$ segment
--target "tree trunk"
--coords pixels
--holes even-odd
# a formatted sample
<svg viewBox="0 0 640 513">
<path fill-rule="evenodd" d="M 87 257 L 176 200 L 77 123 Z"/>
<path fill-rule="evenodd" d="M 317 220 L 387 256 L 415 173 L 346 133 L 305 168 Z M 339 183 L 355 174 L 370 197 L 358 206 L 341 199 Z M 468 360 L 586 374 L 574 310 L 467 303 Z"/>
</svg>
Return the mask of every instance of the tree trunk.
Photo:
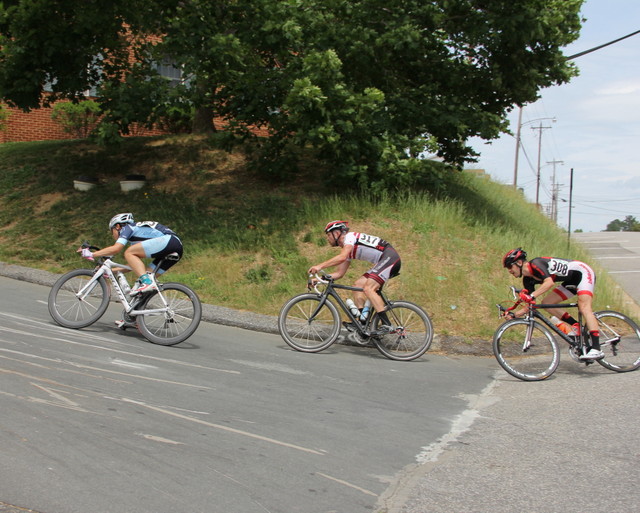
<svg viewBox="0 0 640 513">
<path fill-rule="evenodd" d="M 192 128 L 192 132 L 196 134 L 209 134 L 215 132 L 215 127 L 213 123 L 213 119 L 214 113 L 212 108 L 208 107 L 200 107 L 196 109 L 193 120 Z"/>
</svg>

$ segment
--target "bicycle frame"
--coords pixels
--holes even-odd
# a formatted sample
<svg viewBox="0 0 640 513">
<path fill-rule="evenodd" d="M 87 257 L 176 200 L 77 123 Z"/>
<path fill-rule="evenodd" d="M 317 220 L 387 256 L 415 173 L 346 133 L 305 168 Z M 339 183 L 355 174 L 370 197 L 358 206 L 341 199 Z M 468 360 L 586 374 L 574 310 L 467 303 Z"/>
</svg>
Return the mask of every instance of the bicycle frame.
<svg viewBox="0 0 640 513">
<path fill-rule="evenodd" d="M 80 290 L 76 295 L 82 301 L 93 289 L 100 278 L 104 276 L 109 279 L 113 288 L 116 292 L 118 299 L 122 304 L 126 313 L 131 316 L 158 314 L 164 313 L 168 311 L 168 305 L 159 288 L 158 294 L 164 304 L 163 308 L 143 310 L 135 310 L 135 307 L 138 302 L 138 297 L 133 298 L 130 303 L 115 276 L 112 268 L 121 268 L 132 272 L 132 267 L 115 262 L 109 258 L 105 258 L 103 262 L 96 269 L 93 276 Z M 155 273 L 149 273 L 154 281 L 155 281 Z"/>
<path fill-rule="evenodd" d="M 560 309 L 577 308 L 579 303 L 569 303 L 539 304 L 529 303 L 527 313 L 525 319 L 528 319 L 530 323 L 528 328 L 524 345 L 528 348 L 531 342 L 531 337 L 533 330 L 533 324 L 536 319 L 541 322 L 562 339 L 579 351 L 583 351 L 588 344 L 587 341 L 588 334 L 582 321 L 582 315 L 578 308 L 578 326 L 580 326 L 580 334 L 576 337 L 572 337 L 562 331 L 549 319 L 538 311 L 541 309 Z M 497 305 L 501 314 L 508 312 L 516 308 L 522 301 L 516 300 L 518 291 L 514 287 L 510 287 L 515 301 L 513 307 L 506 309 L 501 305 Z"/>
<path fill-rule="evenodd" d="M 359 317 L 357 318 L 353 315 L 343 299 L 335 289 L 357 292 L 363 292 L 363 288 L 339 284 L 336 283 L 331 280 L 327 280 L 318 275 L 314 275 L 318 282 L 312 287 L 321 298 L 318 306 L 309 319 L 313 319 L 322 308 L 330 295 L 338 305 L 352 322 L 355 329 L 362 335 L 368 335 L 368 329 L 373 318 L 373 309 L 370 313 L 364 324 L 362 324 Z M 389 301 L 380 288 L 378 293 L 384 301 L 385 305 L 389 305 Z M 321 283 L 326 286 L 324 291 L 319 291 L 317 283 Z M 388 311 L 393 314 L 392 310 Z"/>
</svg>

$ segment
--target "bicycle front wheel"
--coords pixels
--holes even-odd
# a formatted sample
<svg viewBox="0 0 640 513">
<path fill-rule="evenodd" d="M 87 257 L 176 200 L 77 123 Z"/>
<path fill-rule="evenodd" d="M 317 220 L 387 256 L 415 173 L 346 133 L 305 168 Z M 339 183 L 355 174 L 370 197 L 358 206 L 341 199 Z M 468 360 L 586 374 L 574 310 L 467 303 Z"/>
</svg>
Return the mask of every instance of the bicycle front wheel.
<svg viewBox="0 0 640 513">
<path fill-rule="evenodd" d="M 340 316 L 335 306 L 327 300 L 320 306 L 321 297 L 312 293 L 295 296 L 286 302 L 279 313 L 278 322 L 278 328 L 282 337 L 289 346 L 298 351 L 305 352 L 318 352 L 327 348 L 337 340 L 340 332 Z"/>
<path fill-rule="evenodd" d="M 601 311 L 595 313 L 599 326 L 601 350 L 605 353 L 605 358 L 596 361 L 606 368 L 618 372 L 628 372 L 640 368 L 640 330 L 637 324 L 625 315 L 614 311 Z"/>
<path fill-rule="evenodd" d="M 170 346 L 175 345 L 189 338 L 199 326 L 202 314 L 202 308 L 201 303 L 196 293 L 188 287 L 179 283 L 166 283 L 159 286 L 162 290 L 150 294 L 137 309 L 144 310 L 151 310 L 156 309 L 165 311 L 138 315 L 136 319 L 139 330 L 146 339 L 155 344 Z"/>
<path fill-rule="evenodd" d="M 493 340 L 493 351 L 498 362 L 504 370 L 514 377 L 526 381 L 537 381 L 545 379 L 554 373 L 559 363 L 559 350 L 557 342 L 549 330 L 540 323 L 523 319 L 516 319 L 505 322 L 496 330 Z"/>
<path fill-rule="evenodd" d="M 387 314 L 395 329 L 392 333 L 379 336 L 373 336 L 372 339 L 379 351 L 389 359 L 401 361 L 408 361 L 416 359 L 423 355 L 430 347 L 433 337 L 433 330 L 432 323 L 427 313 L 417 305 L 404 301 L 398 301 L 390 303 Z M 381 324 L 380 319 L 376 316 L 372 321 L 373 330 L 377 330 Z"/>
<path fill-rule="evenodd" d="M 94 271 L 87 269 L 78 269 L 69 272 L 58 279 L 53 286 L 48 297 L 48 309 L 51 316 L 56 323 L 64 327 L 77 329 L 89 326 L 97 321 L 105 312 L 108 306 L 110 295 L 110 291 L 104 277 L 100 277 L 82 297 L 77 296 L 80 292 L 94 276 Z"/>
</svg>

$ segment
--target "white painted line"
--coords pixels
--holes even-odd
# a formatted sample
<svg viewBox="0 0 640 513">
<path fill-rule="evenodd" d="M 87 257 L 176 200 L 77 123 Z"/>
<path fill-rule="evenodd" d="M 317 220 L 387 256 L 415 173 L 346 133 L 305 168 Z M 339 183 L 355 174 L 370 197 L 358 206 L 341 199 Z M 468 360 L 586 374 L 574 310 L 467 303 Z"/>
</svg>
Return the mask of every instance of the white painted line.
<svg viewBox="0 0 640 513">
<path fill-rule="evenodd" d="M 132 352 L 117 349 L 113 347 L 114 341 L 112 338 L 103 337 L 87 332 L 78 331 L 56 326 L 29 318 L 3 312 L 0 312 L 0 316 L 4 316 L 13 319 L 30 322 L 32 325 L 36 325 L 46 330 L 64 334 L 75 333 L 82 333 L 82 337 L 88 339 L 80 342 L 65 338 L 51 337 L 46 335 L 29 332 L 17 332 L 15 333 L 26 334 L 52 340 L 63 342 L 74 345 L 79 345 L 85 347 L 147 359 L 201 369 L 232 374 L 241 374 L 240 371 L 216 368 L 186 362 L 174 359 L 158 357 L 150 355 L 144 355 Z M 91 344 L 86 340 L 96 340 L 110 344 L 109 348 Z M 0 331 L 11 331 L 4 328 L 0 325 Z"/>
<path fill-rule="evenodd" d="M 377 494 L 370 491 L 362 488 L 340 479 L 335 478 L 317 471 L 316 474 L 320 476 L 346 486 L 352 488 L 365 494 L 377 497 Z"/>
<path fill-rule="evenodd" d="M 494 402 L 490 396 L 493 389 L 498 383 L 496 379 L 483 389 L 478 396 L 472 398 L 468 408 L 461 413 L 455 418 L 449 431 L 437 441 L 427 446 L 423 447 L 420 453 L 416 455 L 416 460 L 418 464 L 424 464 L 430 462 L 436 462 L 443 453 L 448 445 L 454 442 L 471 427 L 476 418 L 480 415 L 479 410 L 487 401 Z"/>
<path fill-rule="evenodd" d="M 324 456 L 323 452 L 282 441 L 230 427 L 209 422 L 154 406 L 138 401 L 126 398 L 117 398 L 104 396 L 108 399 L 117 400 L 127 403 L 133 404 L 153 410 L 171 416 L 221 430 L 248 437 L 285 447 L 317 455 Z"/>
<path fill-rule="evenodd" d="M 618 256 L 594 257 L 595 259 L 602 260 L 621 259 L 636 259 L 640 258 L 640 254 L 635 256 Z"/>
<path fill-rule="evenodd" d="M 130 362 L 118 359 L 114 359 L 116 360 L 111 361 L 112 364 L 124 367 L 137 369 L 154 370 L 159 368 L 155 366 Z"/>
</svg>

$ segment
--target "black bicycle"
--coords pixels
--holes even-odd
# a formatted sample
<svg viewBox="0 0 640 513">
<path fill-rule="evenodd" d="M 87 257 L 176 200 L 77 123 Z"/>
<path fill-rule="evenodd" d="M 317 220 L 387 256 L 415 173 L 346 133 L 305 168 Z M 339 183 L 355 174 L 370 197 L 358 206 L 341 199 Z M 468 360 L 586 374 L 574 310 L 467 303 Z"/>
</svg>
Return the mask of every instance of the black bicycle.
<svg viewBox="0 0 640 513">
<path fill-rule="evenodd" d="M 538 310 L 548 308 L 555 309 L 577 308 L 577 303 L 564 304 L 528 304 L 528 313 L 522 318 L 515 318 L 507 321 L 497 328 L 493 338 L 493 352 L 498 362 L 504 370 L 516 378 L 526 381 L 537 381 L 545 379 L 552 375 L 558 367 L 560 356 L 559 346 L 554 335 L 567 342 L 571 359 L 589 366 L 594 360 L 583 360 L 579 357 L 587 352 L 589 333 L 578 310 L 579 334 L 566 334 Z M 605 353 L 604 358 L 596 360 L 603 367 L 616 372 L 629 372 L 640 368 L 640 329 L 636 323 L 628 317 L 618 312 L 609 310 L 594 312 L 599 325 L 601 350 Z M 519 291 L 511 287 L 514 301 L 513 306 L 507 308 L 502 305 L 497 305 L 500 317 L 516 308 L 521 303 L 517 295 Z"/>
<path fill-rule="evenodd" d="M 363 321 L 351 312 L 337 290 L 354 291 L 362 291 L 362 288 L 337 284 L 328 274 L 309 276 L 308 288 L 310 292 L 295 296 L 286 302 L 279 313 L 278 326 L 280 334 L 289 346 L 299 351 L 312 353 L 321 351 L 331 346 L 338 338 L 342 327 L 353 333 L 355 341 L 359 344 L 365 346 L 373 343 L 382 354 L 393 360 L 407 361 L 419 358 L 429 349 L 433 338 L 433 327 L 428 314 L 416 304 L 406 301 L 390 301 L 383 292 L 381 287 L 378 291 L 388 309 L 387 314 L 393 325 L 391 333 L 378 334 L 382 323 L 375 311 Z M 342 310 L 348 320 L 342 323 L 338 307 Z"/>
</svg>

